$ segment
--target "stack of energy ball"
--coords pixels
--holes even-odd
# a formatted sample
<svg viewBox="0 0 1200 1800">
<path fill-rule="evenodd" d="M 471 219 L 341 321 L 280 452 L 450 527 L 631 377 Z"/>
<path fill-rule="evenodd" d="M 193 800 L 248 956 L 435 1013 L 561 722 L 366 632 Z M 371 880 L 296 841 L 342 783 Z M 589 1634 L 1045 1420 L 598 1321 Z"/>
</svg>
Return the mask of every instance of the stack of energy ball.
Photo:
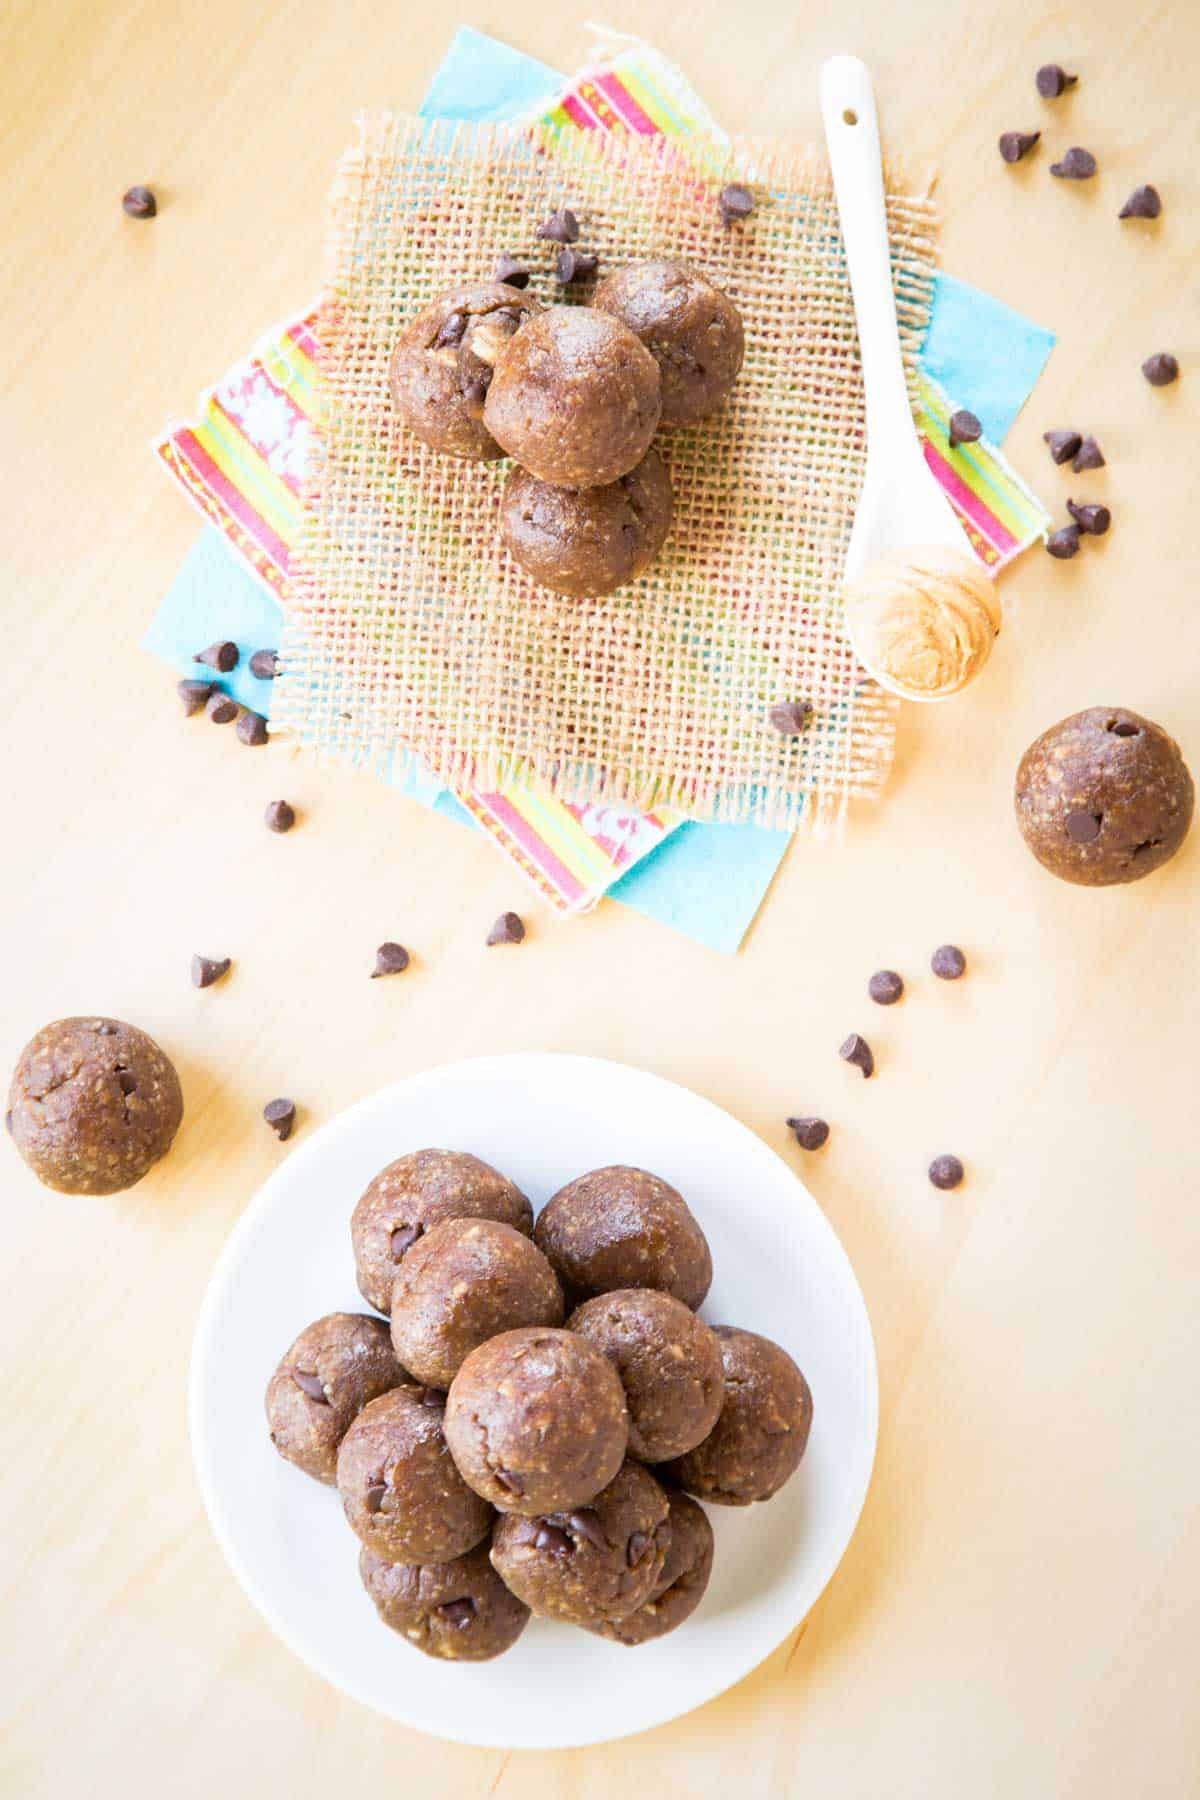
<svg viewBox="0 0 1200 1800">
<path fill-rule="evenodd" d="M 513 559 L 539 584 L 572 598 L 609 594 L 640 575 L 661 549 L 671 526 L 674 502 L 669 473 L 652 443 L 659 426 L 692 423 L 722 405 L 743 363 L 744 337 L 742 319 L 729 297 L 693 268 L 667 260 L 632 265 L 599 281 L 589 306 L 543 306 L 535 297 L 501 281 L 454 287 L 426 307 L 404 330 L 392 358 L 389 386 L 396 415 L 408 429 L 437 452 L 481 461 L 510 455 L 518 465 L 506 481 L 500 508 L 500 534 Z"/>
<path fill-rule="evenodd" d="M 384 1319 L 336 1312 L 308 1326 L 289 1349 L 268 1383 L 266 1407 L 272 1442 L 283 1456 L 311 1476 L 338 1487 L 347 1520 L 361 1541 L 360 1576 L 383 1622 L 429 1656 L 462 1661 L 488 1660 L 512 1647 L 532 1613 L 567 1622 L 629 1647 L 661 1637 L 691 1616 L 706 1590 L 713 1558 L 713 1531 L 696 1499 L 739 1506 L 770 1498 L 796 1470 L 808 1441 L 813 1402 L 803 1374 L 779 1345 L 749 1331 L 703 1323 L 695 1313 L 711 1285 L 712 1261 L 704 1233 L 679 1193 L 656 1175 L 621 1165 L 592 1171 L 559 1190 L 534 1222 L 530 1201 L 505 1177 L 470 1154 L 429 1148 L 393 1161 L 371 1182 L 352 1213 L 351 1229 L 359 1288 Z"/>
</svg>

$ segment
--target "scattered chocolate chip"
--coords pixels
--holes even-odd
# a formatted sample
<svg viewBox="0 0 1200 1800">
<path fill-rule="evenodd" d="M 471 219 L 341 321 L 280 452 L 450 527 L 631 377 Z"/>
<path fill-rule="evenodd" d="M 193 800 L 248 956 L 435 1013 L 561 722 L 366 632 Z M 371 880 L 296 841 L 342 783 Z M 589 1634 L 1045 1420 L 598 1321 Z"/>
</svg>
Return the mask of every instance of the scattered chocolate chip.
<svg viewBox="0 0 1200 1800">
<path fill-rule="evenodd" d="M 231 968 L 231 958 L 212 959 L 198 954 L 193 956 L 191 963 L 191 981 L 196 988 L 207 988 L 222 978 Z"/>
<path fill-rule="evenodd" d="M 388 941 L 379 945 L 376 952 L 376 960 L 370 978 L 374 979 L 402 972 L 409 966 L 410 958 L 409 954 L 403 946 L 393 941 Z"/>
<path fill-rule="evenodd" d="M 1024 158 L 1036 145 L 1040 139 L 1041 132 L 1024 133 L 1017 131 L 1009 131 L 1002 134 L 997 142 L 1001 157 L 1006 163 L 1015 164 Z"/>
<path fill-rule="evenodd" d="M 439 328 L 432 345 L 433 349 L 456 347 L 461 342 L 467 327 L 467 315 L 459 311 L 454 311 L 444 320 Z"/>
<path fill-rule="evenodd" d="M 756 207 L 754 197 L 749 189 L 740 184 L 729 184 L 722 189 L 718 197 L 718 206 L 723 224 L 729 226 L 732 222 L 743 220 L 751 215 Z"/>
<path fill-rule="evenodd" d="M 1093 154 L 1084 148 L 1076 146 L 1068 149 L 1062 158 L 1050 166 L 1050 173 L 1056 177 L 1073 180 L 1086 180 L 1094 176 L 1097 169 L 1096 159 Z"/>
<path fill-rule="evenodd" d="M 387 1485 L 380 1480 L 367 1488 L 364 1495 L 364 1503 L 369 1513 L 376 1514 L 380 1511 L 387 1493 Z"/>
<path fill-rule="evenodd" d="M 576 215 L 569 209 L 563 208 L 555 211 L 536 231 L 537 238 L 565 245 L 576 242 L 580 234 L 580 228 Z"/>
<path fill-rule="evenodd" d="M 1102 818 L 1085 809 L 1074 809 L 1066 815 L 1065 828 L 1068 836 L 1074 842 L 1083 844 L 1095 841 L 1101 830 Z"/>
<path fill-rule="evenodd" d="M 214 689 L 206 703 L 205 708 L 206 713 L 211 722 L 222 725 L 232 722 L 238 715 L 239 710 L 236 702 L 231 697 L 219 690 Z"/>
<path fill-rule="evenodd" d="M 856 1033 L 852 1033 L 839 1048 L 839 1057 L 860 1069 L 865 1079 L 873 1075 L 875 1066 L 873 1054 L 866 1040 Z"/>
<path fill-rule="evenodd" d="M 129 188 L 122 197 L 122 207 L 127 216 L 137 219 L 148 219 L 156 216 L 157 210 L 156 196 L 150 188 L 139 184 Z"/>
<path fill-rule="evenodd" d="M 1082 472 L 1106 466 L 1104 455 L 1095 437 L 1090 435 L 1081 440 L 1080 445 L 1073 458 L 1072 467 L 1075 472 Z"/>
<path fill-rule="evenodd" d="M 529 270 L 509 253 L 504 253 L 498 258 L 494 272 L 494 279 L 498 282 L 519 289 L 527 287 L 530 277 Z"/>
<path fill-rule="evenodd" d="M 772 728 L 782 736 L 796 736 L 804 730 L 812 717 L 814 709 L 810 700 L 803 700 L 778 703 L 770 708 L 768 718 Z"/>
<path fill-rule="evenodd" d="M 1069 74 L 1058 64 L 1047 64 L 1038 68 L 1035 79 L 1038 94 L 1044 98 L 1056 98 L 1075 85 L 1078 79 L 1077 75 Z"/>
<path fill-rule="evenodd" d="M 1043 433 L 1043 438 L 1049 447 L 1052 459 L 1058 466 L 1069 461 L 1080 452 L 1083 440 L 1078 432 L 1067 430 L 1051 430 Z"/>
<path fill-rule="evenodd" d="M 272 680 L 277 676 L 279 669 L 279 661 L 278 652 L 273 649 L 261 649 L 254 652 L 249 659 L 249 667 L 252 674 L 259 680 Z"/>
<path fill-rule="evenodd" d="M 1052 557 L 1061 560 L 1069 560 L 1077 554 L 1080 546 L 1080 531 L 1076 523 L 1060 528 L 1048 535 L 1045 541 L 1045 548 Z"/>
<path fill-rule="evenodd" d="M 397 1260 L 423 1235 L 424 1228 L 421 1223 L 415 1224 L 404 1224 L 393 1229 L 390 1235 L 390 1247 L 392 1257 Z"/>
<path fill-rule="evenodd" d="M 195 655 L 194 660 L 212 668 L 221 673 L 230 673 L 236 666 L 239 659 L 239 653 L 236 643 L 228 640 L 214 643 Z"/>
<path fill-rule="evenodd" d="M 928 1174 L 930 1182 L 938 1189 L 949 1190 L 957 1187 L 963 1181 L 964 1171 L 962 1160 L 951 1154 L 937 1156 L 929 1165 Z"/>
<path fill-rule="evenodd" d="M 1134 189 L 1118 214 L 1119 219 L 1133 218 L 1154 219 L 1158 217 L 1162 210 L 1161 196 L 1153 185 L 1143 184 Z"/>
<path fill-rule="evenodd" d="M 1146 359 L 1141 366 L 1144 377 L 1152 386 L 1159 387 L 1171 384 L 1178 378 L 1180 371 L 1177 358 L 1169 352 L 1157 352 Z"/>
<path fill-rule="evenodd" d="M 494 1471 L 494 1480 L 506 1491 L 517 1497 L 523 1497 L 525 1489 L 522 1479 L 514 1473 L 503 1468 L 499 1468 Z"/>
<path fill-rule="evenodd" d="M 263 1107 L 263 1117 L 266 1122 L 275 1132 L 280 1141 L 284 1141 L 290 1137 L 296 1118 L 296 1108 L 294 1102 L 288 1098 L 280 1097 L 270 1101 Z"/>
<path fill-rule="evenodd" d="M 136 1091 L 137 1085 L 135 1077 L 126 1069 L 119 1066 L 117 1072 L 118 1085 L 122 1094 L 127 1097 Z"/>
<path fill-rule="evenodd" d="M 610 1546 L 602 1527 L 598 1513 L 592 1508 L 583 1508 L 568 1514 L 568 1525 L 581 1537 L 601 1551 L 607 1551 Z"/>
<path fill-rule="evenodd" d="M 475 1602 L 469 1597 L 463 1597 L 452 1601 L 439 1604 L 434 1610 L 447 1624 L 456 1629 L 463 1629 L 470 1626 L 476 1615 Z"/>
<path fill-rule="evenodd" d="M 288 832 L 294 826 L 296 817 L 293 807 L 285 800 L 277 800 L 269 803 L 264 814 L 264 822 L 270 831 L 281 834 Z"/>
<path fill-rule="evenodd" d="M 579 251 L 569 248 L 565 248 L 559 251 L 556 261 L 556 278 L 560 284 L 566 285 L 595 273 L 599 259 L 593 254 Z"/>
<path fill-rule="evenodd" d="M 1068 512 L 1084 534 L 1100 536 L 1106 534 L 1111 524 L 1111 511 L 1107 506 L 1096 503 L 1077 503 L 1069 498 L 1066 503 Z"/>
<path fill-rule="evenodd" d="M 887 1006 L 894 1004 L 903 996 L 904 984 L 900 975 L 896 971 L 884 969 L 873 974 L 868 983 L 869 997 L 877 1004 Z"/>
<path fill-rule="evenodd" d="M 267 743 L 269 738 L 266 719 L 258 713 L 248 709 L 239 716 L 236 728 L 236 734 L 242 743 L 251 747 L 261 746 Z"/>
<path fill-rule="evenodd" d="M 195 680 L 181 680 L 176 685 L 176 690 L 182 703 L 185 716 L 191 716 L 205 707 L 214 690 L 214 683 Z"/>
<path fill-rule="evenodd" d="M 293 1380 L 301 1390 L 316 1402 L 327 1405 L 331 1403 L 318 1374 L 292 1369 Z"/>
<path fill-rule="evenodd" d="M 952 449 L 963 443 L 976 442 L 982 436 L 982 424 L 975 414 L 965 409 L 959 409 L 951 415 L 948 428 L 948 445 Z"/>
<path fill-rule="evenodd" d="M 964 974 L 967 966 L 964 953 L 957 945 L 943 944 L 935 949 L 931 958 L 931 968 L 936 977 L 945 980 L 957 980 Z"/>
<path fill-rule="evenodd" d="M 649 1534 L 641 1531 L 634 1531 L 628 1539 L 626 1556 L 627 1564 L 630 1568 L 635 1568 L 644 1557 L 651 1542 Z"/>
<path fill-rule="evenodd" d="M 522 919 L 514 912 L 504 912 L 496 921 L 485 940 L 488 946 L 512 944 L 519 944 L 525 939 L 526 931 Z"/>
<path fill-rule="evenodd" d="M 574 1541 L 567 1532 L 543 1520 L 538 1526 L 534 1539 L 534 1548 L 541 1550 L 547 1550 L 556 1555 L 573 1555 L 575 1548 Z"/>
<path fill-rule="evenodd" d="M 820 1149 L 828 1140 L 830 1127 L 824 1119 L 813 1116 L 788 1117 L 786 1124 L 793 1133 L 798 1144 L 805 1150 L 814 1151 Z"/>
</svg>

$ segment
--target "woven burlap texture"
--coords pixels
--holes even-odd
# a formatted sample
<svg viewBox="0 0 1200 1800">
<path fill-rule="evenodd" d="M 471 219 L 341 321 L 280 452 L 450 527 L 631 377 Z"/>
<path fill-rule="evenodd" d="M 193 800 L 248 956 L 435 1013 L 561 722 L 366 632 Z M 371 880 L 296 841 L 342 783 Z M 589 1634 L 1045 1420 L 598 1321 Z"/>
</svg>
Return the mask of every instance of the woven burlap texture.
<svg viewBox="0 0 1200 1800">
<path fill-rule="evenodd" d="M 458 125 L 379 115 L 359 120 L 359 143 L 341 162 L 331 206 L 329 279 L 319 327 L 327 416 L 311 482 L 312 525 L 285 632 L 281 720 L 316 749 L 391 768 L 405 750 L 451 786 L 500 787 L 533 771 L 565 798 L 676 807 L 693 817 L 785 826 L 838 820 L 849 797 L 876 797 L 892 760 L 896 706 L 859 668 L 841 627 L 840 572 L 864 465 L 863 399 L 854 320 L 836 211 L 823 161 L 777 143 L 699 138 L 688 142 Z M 714 418 L 658 435 L 674 483 L 677 517 L 665 551 L 643 579 L 610 597 L 578 602 L 535 587 L 499 543 L 496 511 L 509 464 L 477 465 L 433 454 L 393 423 L 388 400 L 388 362 L 402 325 L 445 286 L 490 276 L 497 253 L 514 252 L 534 271 L 531 289 L 549 302 L 565 298 L 552 277 L 556 246 L 536 240 L 535 226 L 559 205 L 571 205 L 603 272 L 643 257 L 675 257 L 697 266 L 733 296 L 746 321 L 746 361 L 730 402 Z M 911 358 L 927 323 L 932 291 L 935 214 L 928 188 L 904 193 L 891 175 L 888 208 L 901 336 Z M 722 228 L 715 195 L 731 179 L 750 180 L 759 204 L 746 224 Z M 815 710 L 803 735 L 783 738 L 768 723 L 774 703 L 804 698 Z"/>
</svg>

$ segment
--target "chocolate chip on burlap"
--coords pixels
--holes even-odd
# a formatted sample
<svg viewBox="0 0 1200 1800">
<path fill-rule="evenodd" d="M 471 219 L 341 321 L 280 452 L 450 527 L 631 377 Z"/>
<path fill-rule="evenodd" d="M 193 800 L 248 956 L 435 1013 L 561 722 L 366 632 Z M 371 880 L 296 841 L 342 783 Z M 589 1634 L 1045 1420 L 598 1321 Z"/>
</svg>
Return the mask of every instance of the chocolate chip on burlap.
<svg viewBox="0 0 1200 1800">
<path fill-rule="evenodd" d="M 773 729 L 782 736 L 795 736 L 803 732 L 813 717 L 814 709 L 812 702 L 806 699 L 796 701 L 782 702 L 772 706 L 767 716 Z"/>
<path fill-rule="evenodd" d="M 507 251 L 497 259 L 494 271 L 494 280 L 517 289 L 527 288 L 530 278 L 530 271 Z"/>
<path fill-rule="evenodd" d="M 567 208 L 562 208 L 555 211 L 537 230 L 536 235 L 540 239 L 566 245 L 573 244 L 578 240 L 580 233 L 579 223 L 574 212 Z"/>
<path fill-rule="evenodd" d="M 556 279 L 560 284 L 567 285 L 586 278 L 595 273 L 598 265 L 598 256 L 570 248 L 564 248 L 557 255 L 555 267 Z"/>
<path fill-rule="evenodd" d="M 726 227 L 735 222 L 741 222 L 750 216 L 755 209 L 755 201 L 753 193 L 742 184 L 727 184 L 721 191 L 718 197 L 718 207 L 723 223 Z"/>
</svg>

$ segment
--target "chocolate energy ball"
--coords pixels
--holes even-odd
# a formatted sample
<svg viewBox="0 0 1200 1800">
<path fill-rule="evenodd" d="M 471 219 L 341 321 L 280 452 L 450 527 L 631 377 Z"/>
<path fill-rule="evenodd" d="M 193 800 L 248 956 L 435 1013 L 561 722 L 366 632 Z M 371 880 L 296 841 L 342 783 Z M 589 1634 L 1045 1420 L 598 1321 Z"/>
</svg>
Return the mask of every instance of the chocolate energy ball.
<svg viewBox="0 0 1200 1800">
<path fill-rule="evenodd" d="M 1026 843 L 1037 860 L 1054 875 L 1072 883 L 1097 886 L 1138 881 L 1174 856 L 1187 833 L 1194 807 L 1193 781 L 1177 744 L 1162 728 L 1128 708 L 1096 707 L 1066 717 L 1036 739 L 1021 759 L 1015 782 L 1015 816 Z"/>
<path fill-rule="evenodd" d="M 498 361 L 484 408 L 484 424 L 501 447 L 540 480 L 580 490 L 612 483 L 634 468 L 646 454 L 659 422 L 661 384 L 657 365 L 632 332 L 613 316 L 584 307 L 556 306 L 542 312 L 519 332 Z"/>
<path fill-rule="evenodd" d="M 558 1326 L 565 1313 L 561 1289 L 549 1262 L 525 1234 L 499 1221 L 466 1218 L 443 1221 L 424 1234 L 404 1256 L 394 1282 L 391 1309 L 391 1339 L 397 1355 L 420 1381 L 447 1390 L 469 1352 L 499 1333 L 520 1326 Z"/>
<path fill-rule="evenodd" d="M 358 1287 L 369 1304 L 382 1313 L 389 1313 L 393 1283 L 404 1255 L 431 1227 L 450 1218 L 469 1217 L 496 1219 L 529 1236 L 532 1230 L 533 1210 L 528 1198 L 499 1172 L 469 1153 L 425 1148 L 392 1161 L 369 1184 L 352 1212 L 351 1229 Z"/>
<path fill-rule="evenodd" d="M 492 1509 L 460 1478 L 443 1435 L 443 1397 L 427 1387 L 398 1386 L 367 1405 L 349 1427 L 338 1450 L 336 1479 L 347 1521 L 363 1543 L 386 1561 L 398 1563 L 440 1563 L 463 1554 L 485 1538 L 492 1524 Z"/>
<path fill-rule="evenodd" d="M 635 1462 L 626 1462 L 612 1481 L 585 1506 L 534 1518 L 510 1515 L 500 1520 L 493 1536 L 491 1559 L 503 1582 L 537 1615 L 592 1627 L 628 1616 L 646 1603 L 661 1580 L 670 1542 L 669 1504 L 666 1493 L 650 1473 Z"/>
<path fill-rule="evenodd" d="M 659 365 L 662 387 L 662 423 L 685 424 L 713 412 L 725 401 L 742 366 L 744 351 L 743 323 L 737 308 L 725 293 L 688 265 L 669 261 L 639 262 L 604 278 L 596 289 L 592 305 L 617 317 L 637 336 Z"/>
<path fill-rule="evenodd" d="M 635 468 L 615 482 L 582 490 L 552 485 L 517 467 L 506 481 L 500 508 L 500 534 L 514 560 L 540 585 L 574 598 L 604 595 L 623 587 L 643 572 L 664 545 L 673 517 L 673 495 L 668 472 L 653 447 Z"/>
<path fill-rule="evenodd" d="M 517 1641 L 530 1617 L 529 1608 L 508 1590 L 492 1567 L 486 1540 L 460 1557 L 435 1565 L 389 1564 L 364 1545 L 359 1556 L 359 1574 L 382 1622 L 427 1656 L 452 1661 L 488 1661 L 504 1653 Z"/>
<path fill-rule="evenodd" d="M 23 1049 L 11 1080 L 6 1123 L 19 1153 L 42 1183 L 61 1192 L 100 1195 L 122 1191 L 136 1184 L 169 1149 L 183 1116 L 183 1101 L 177 1071 L 160 1047 L 140 1029 L 116 1019 L 93 1016 L 62 1019 L 43 1027 Z"/>
<path fill-rule="evenodd" d="M 533 1239 L 546 1254 L 569 1296 L 580 1298 L 635 1286 L 667 1291 L 695 1310 L 703 1302 L 712 1280 L 712 1260 L 705 1236 L 680 1194 L 660 1178 L 639 1169 L 619 1165 L 600 1169 L 577 1178 L 554 1195 L 537 1219 Z"/>
<path fill-rule="evenodd" d="M 716 1423 L 724 1400 L 724 1377 L 720 1345 L 712 1329 L 672 1295 L 651 1289 L 626 1289 L 594 1297 L 575 1310 L 567 1322 L 568 1328 L 581 1334 L 611 1361 L 623 1384 L 630 1418 L 628 1452 L 640 1461 L 653 1464 L 684 1454 L 705 1439 Z"/>
<path fill-rule="evenodd" d="M 704 1442 L 668 1466 L 666 1473 L 684 1489 L 704 1500 L 725 1505 L 744 1505 L 771 1498 L 794 1473 L 806 1449 L 813 1413 L 812 1397 L 805 1378 L 791 1357 L 771 1339 L 737 1328 L 719 1325 L 714 1331 L 720 1343 L 725 1379 L 725 1400 L 716 1425 Z"/>
<path fill-rule="evenodd" d="M 542 309 L 536 298 L 500 282 L 458 286 L 438 297 L 405 328 L 393 353 L 388 380 L 394 410 L 401 423 L 434 450 L 475 460 L 493 460 L 503 453 L 483 423 L 484 404 L 497 359 L 529 318 Z"/>
<path fill-rule="evenodd" d="M 494 1337 L 468 1355 L 452 1384 L 446 1403 L 445 1432 L 454 1461 L 470 1488 L 504 1512 L 537 1515 L 585 1505 L 613 1479 L 625 1456 L 629 1421 L 621 1382 L 607 1359 L 578 1335 L 561 1329 L 519 1328 Z"/>
<path fill-rule="evenodd" d="M 387 1325 L 366 1315 L 334 1313 L 306 1327 L 285 1354 L 267 1385 L 266 1411 L 272 1443 L 284 1458 L 317 1480 L 333 1485 L 336 1479 L 337 1449 L 349 1425 L 366 1404 L 409 1379 L 394 1357 Z"/>
<path fill-rule="evenodd" d="M 702 1508 L 688 1496 L 672 1488 L 668 1491 L 671 1538 L 661 1576 L 647 1603 L 628 1616 L 591 1627 L 597 1634 L 631 1648 L 665 1635 L 686 1621 L 697 1608 L 708 1586 L 713 1563 L 714 1541 L 712 1528 Z"/>
</svg>

